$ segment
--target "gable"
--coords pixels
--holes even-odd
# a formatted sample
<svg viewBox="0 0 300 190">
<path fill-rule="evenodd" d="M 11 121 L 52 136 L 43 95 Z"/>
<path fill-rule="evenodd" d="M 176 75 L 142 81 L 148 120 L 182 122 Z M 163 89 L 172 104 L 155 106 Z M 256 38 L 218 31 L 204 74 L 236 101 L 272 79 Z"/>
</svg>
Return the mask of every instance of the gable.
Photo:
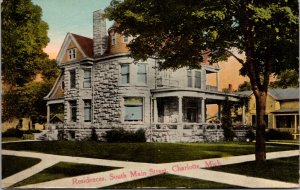
<svg viewBox="0 0 300 190">
<path fill-rule="evenodd" d="M 79 60 L 83 58 L 84 58 L 84 56 L 82 52 L 80 51 L 78 46 L 76 46 L 76 45 L 72 40 L 69 44 L 69 46 L 67 47 L 65 52 L 64 53 L 63 59 L 61 63 L 64 64 L 68 62 L 71 60 L 69 60 L 69 52 L 68 54 L 69 50 L 70 50 L 75 48 L 76 50 L 76 58 L 72 60 L 71 61 L 75 61 Z"/>
<path fill-rule="evenodd" d="M 49 93 L 44 99 L 59 99 L 64 98 L 64 94 L 63 85 L 64 76 L 62 72 L 59 77 L 57 79 L 50 92 Z"/>
<path fill-rule="evenodd" d="M 92 39 L 77 35 L 76 34 L 68 33 L 66 36 L 61 48 L 58 54 L 57 59 L 58 65 L 65 64 L 69 62 L 75 62 L 84 58 L 92 58 L 93 56 L 93 41 Z M 76 56 L 75 57 L 73 56 L 71 60 L 69 57 L 69 50 L 76 48 L 75 52 L 77 53 L 72 53 Z"/>
</svg>

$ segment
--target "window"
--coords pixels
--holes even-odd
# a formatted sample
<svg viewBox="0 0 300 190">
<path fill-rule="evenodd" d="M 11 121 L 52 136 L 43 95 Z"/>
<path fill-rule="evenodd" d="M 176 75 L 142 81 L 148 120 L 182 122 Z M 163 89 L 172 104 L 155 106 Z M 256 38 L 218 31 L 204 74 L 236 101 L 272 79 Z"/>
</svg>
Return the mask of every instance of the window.
<svg viewBox="0 0 300 190">
<path fill-rule="evenodd" d="M 84 122 L 91 122 L 91 100 L 84 100 Z"/>
<path fill-rule="evenodd" d="M 276 118 L 276 128 L 291 128 L 295 126 L 293 126 L 294 120 L 294 115 L 279 115 L 275 116 Z"/>
<path fill-rule="evenodd" d="M 129 41 L 129 36 L 128 35 L 124 35 L 123 37 L 123 41 L 124 43 L 128 43 Z"/>
<path fill-rule="evenodd" d="M 111 35 L 111 45 L 116 45 L 116 33 L 112 32 Z"/>
<path fill-rule="evenodd" d="M 137 64 L 137 82 L 140 84 L 146 85 L 147 83 L 147 70 L 146 66 L 148 65 L 145 64 Z"/>
<path fill-rule="evenodd" d="M 188 82 L 187 80 L 188 86 L 188 87 L 192 87 L 192 71 L 191 70 L 187 70 L 187 78 Z"/>
<path fill-rule="evenodd" d="M 124 98 L 125 116 L 124 120 L 127 121 L 131 121 L 129 122 L 136 121 L 143 121 L 143 98 L 136 97 L 138 98 Z"/>
<path fill-rule="evenodd" d="M 76 86 L 76 74 L 75 70 L 71 70 L 70 73 L 70 88 L 75 88 Z"/>
<path fill-rule="evenodd" d="M 195 71 L 195 88 L 201 88 L 201 72 L 199 71 Z"/>
<path fill-rule="evenodd" d="M 129 84 L 130 81 L 129 80 L 130 75 L 129 70 L 129 64 L 122 64 L 121 67 L 121 84 Z"/>
<path fill-rule="evenodd" d="M 73 60 L 76 59 L 76 48 L 71 48 L 73 49 L 69 49 L 68 52 L 68 56 L 69 60 Z"/>
<path fill-rule="evenodd" d="M 76 122 L 77 114 L 77 108 L 76 101 L 71 101 L 69 102 L 70 106 L 70 121 L 72 122 Z"/>
<path fill-rule="evenodd" d="M 84 69 L 84 75 L 83 84 L 83 88 L 91 88 L 91 69 Z"/>
</svg>

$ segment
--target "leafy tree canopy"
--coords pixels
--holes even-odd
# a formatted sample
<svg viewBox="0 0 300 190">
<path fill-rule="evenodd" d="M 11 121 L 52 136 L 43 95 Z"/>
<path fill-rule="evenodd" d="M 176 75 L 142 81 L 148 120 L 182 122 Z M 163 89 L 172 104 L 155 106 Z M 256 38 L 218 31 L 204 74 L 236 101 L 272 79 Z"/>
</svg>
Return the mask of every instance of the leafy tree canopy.
<svg viewBox="0 0 300 190">
<path fill-rule="evenodd" d="M 22 86 L 34 78 L 39 69 L 39 65 L 49 57 L 42 51 L 49 41 L 47 36 L 48 24 L 41 19 L 42 14 L 42 10 L 39 6 L 35 5 L 29 0 L 3 0 L 1 9 L 2 19 L 1 25 L 2 29 L 2 74 L 4 82 L 12 87 L 17 86 Z"/>
<path fill-rule="evenodd" d="M 243 82 L 245 83 L 240 84 L 238 87 L 238 91 L 250 91 L 251 90 L 251 86 L 250 82 L 246 81 Z"/>
<path fill-rule="evenodd" d="M 299 88 L 299 74 L 297 70 L 288 70 L 284 71 L 280 74 L 277 76 L 277 80 L 273 82 L 270 83 L 270 87 L 273 88 L 287 88 L 292 87 Z"/>
</svg>

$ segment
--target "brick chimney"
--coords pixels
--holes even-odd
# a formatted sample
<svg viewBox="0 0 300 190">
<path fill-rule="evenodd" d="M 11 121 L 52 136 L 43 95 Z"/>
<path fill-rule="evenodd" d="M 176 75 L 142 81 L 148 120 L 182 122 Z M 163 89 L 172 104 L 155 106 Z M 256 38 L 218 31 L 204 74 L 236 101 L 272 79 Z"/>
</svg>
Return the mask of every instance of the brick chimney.
<svg viewBox="0 0 300 190">
<path fill-rule="evenodd" d="M 93 13 L 93 43 L 94 56 L 97 57 L 103 55 L 107 48 L 107 36 L 106 25 L 106 21 L 104 17 L 103 16 L 104 13 L 103 10 L 98 10 Z"/>
</svg>

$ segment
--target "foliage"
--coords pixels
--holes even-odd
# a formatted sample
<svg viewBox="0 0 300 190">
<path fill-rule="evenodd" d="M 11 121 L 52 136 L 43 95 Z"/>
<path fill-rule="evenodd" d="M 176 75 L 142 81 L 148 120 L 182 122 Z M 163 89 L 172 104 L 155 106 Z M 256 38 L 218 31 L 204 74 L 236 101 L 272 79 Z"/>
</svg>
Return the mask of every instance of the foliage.
<svg viewBox="0 0 300 190">
<path fill-rule="evenodd" d="M 252 130 L 248 130 L 246 134 L 245 133 L 245 137 L 247 140 L 248 138 L 251 143 L 254 139 L 255 141 L 255 134 Z"/>
<path fill-rule="evenodd" d="M 246 81 L 243 82 L 245 83 L 240 84 L 238 87 L 238 91 L 250 91 L 251 90 L 251 86 L 250 82 Z"/>
<path fill-rule="evenodd" d="M 294 0 L 267 1 L 241 0 L 215 0 L 217 1 L 203 0 L 199 1 L 189 0 L 184 1 L 178 0 L 159 1 L 153 0 L 146 0 L 142 1 L 134 0 L 113 0 L 110 5 L 106 10 L 106 14 L 109 19 L 119 22 L 118 32 L 136 37 L 129 45 L 133 58 L 137 60 L 152 57 L 157 57 L 165 61 L 160 68 L 177 68 L 188 66 L 194 68 L 199 66 L 199 62 L 203 61 L 203 55 L 209 55 L 211 63 L 226 60 L 229 56 L 233 56 L 242 66 L 240 73 L 249 77 L 251 85 L 256 101 L 256 112 L 258 124 L 256 135 L 256 159 L 260 161 L 265 161 L 266 157 L 265 140 L 264 133 L 266 127 L 263 120 L 265 113 L 266 97 L 271 74 L 279 75 L 282 71 L 289 69 L 294 70 L 298 68 L 299 35 L 298 28 L 298 2 Z"/>
<path fill-rule="evenodd" d="M 9 120 L 14 117 L 21 118 L 26 117 L 30 117 L 38 123 L 43 123 L 46 119 L 46 104 L 43 99 L 49 92 L 51 88 L 52 84 L 47 82 L 34 82 L 26 84 L 24 87 L 18 87 L 4 94 L 3 95 L 3 113 L 2 117 L 3 121 Z"/>
<path fill-rule="evenodd" d="M 299 87 L 299 75 L 298 70 L 287 70 L 285 71 L 284 71 L 280 74 L 277 76 L 277 80 L 273 82 L 270 83 L 270 87 L 273 88 L 283 88 L 283 89 L 291 87 Z"/>
<path fill-rule="evenodd" d="M 23 135 L 23 131 L 19 130 L 20 129 L 11 128 L 2 133 L 2 137 L 14 137 L 21 138 Z"/>
<path fill-rule="evenodd" d="M 226 141 L 232 141 L 235 136 L 236 136 L 234 132 L 233 133 L 232 124 L 232 120 L 231 115 L 233 107 L 232 102 L 229 101 L 228 97 L 226 97 L 226 99 L 223 104 L 222 107 L 222 117 L 221 119 L 222 127 L 224 131 L 224 137 Z"/>
<path fill-rule="evenodd" d="M 42 11 L 40 7 L 34 4 L 29 0 L 4 0 L 1 7 L 2 23 L 1 21 L 2 33 L 2 71 L 3 81 L 12 88 L 16 86 L 22 86 L 26 83 L 34 79 L 34 78 L 40 69 L 40 64 L 47 60 L 48 56 L 43 51 L 49 41 L 47 36 L 48 24 L 41 19 L 42 15 Z"/>
<path fill-rule="evenodd" d="M 293 138 L 292 134 L 288 132 L 281 132 L 274 129 L 271 129 L 267 131 L 266 134 L 266 140 L 292 140 Z"/>
<path fill-rule="evenodd" d="M 105 138 L 107 142 L 146 142 L 145 132 L 142 128 L 134 132 L 132 131 L 127 131 L 122 128 L 117 128 L 119 129 L 114 129 L 106 132 L 105 136 L 103 137 Z"/>
<path fill-rule="evenodd" d="M 90 140 L 94 141 L 98 141 L 98 136 L 96 132 L 96 129 L 94 128 L 92 128 Z"/>
</svg>

